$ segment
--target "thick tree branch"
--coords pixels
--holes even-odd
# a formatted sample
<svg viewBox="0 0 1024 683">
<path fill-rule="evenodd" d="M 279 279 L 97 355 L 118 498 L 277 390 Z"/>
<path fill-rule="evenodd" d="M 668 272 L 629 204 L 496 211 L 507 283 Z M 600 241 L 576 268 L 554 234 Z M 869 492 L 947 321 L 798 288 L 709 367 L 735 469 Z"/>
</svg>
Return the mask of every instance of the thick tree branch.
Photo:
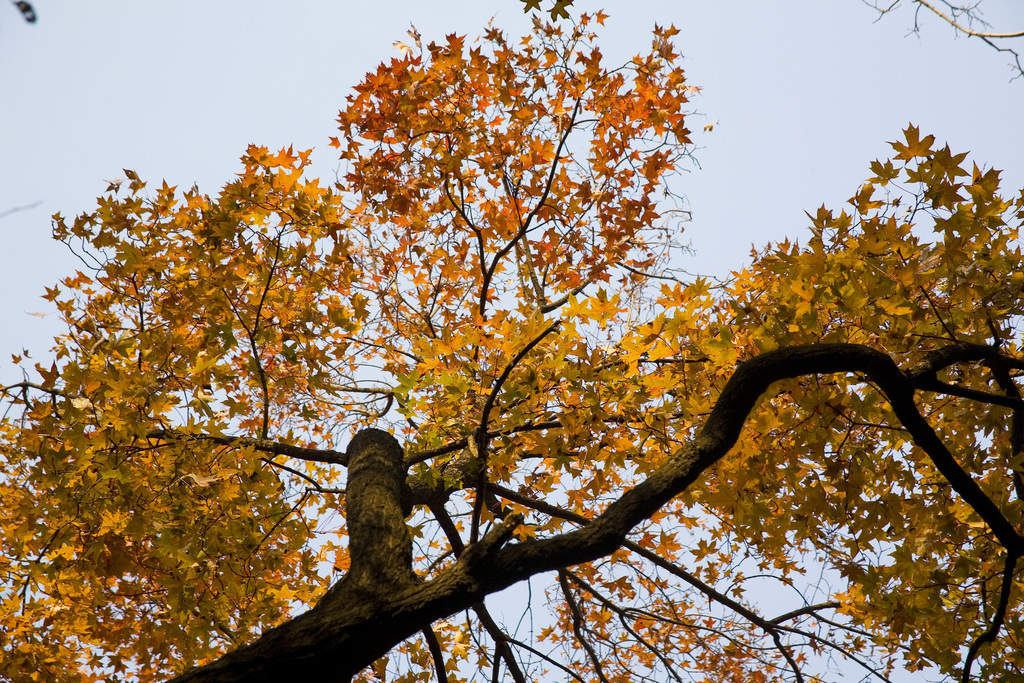
<svg viewBox="0 0 1024 683">
<path fill-rule="evenodd" d="M 765 353 L 740 364 L 720 395 L 703 428 L 693 440 L 682 446 L 675 456 L 641 483 L 624 493 L 586 528 L 548 539 L 510 547 L 502 554 L 508 566 L 532 573 L 551 570 L 604 556 L 619 547 L 628 532 L 699 478 L 704 471 L 725 455 L 737 440 L 747 416 L 770 385 L 776 381 L 807 375 L 857 372 L 868 376 L 883 390 L 898 417 L 919 447 L 926 452 L 957 493 L 983 518 L 1006 548 L 1024 548 L 1024 541 L 998 508 L 960 466 L 914 405 L 912 380 L 885 354 L 865 346 L 842 344 L 783 348 Z"/>
<path fill-rule="evenodd" d="M 405 475 L 402 465 L 402 449 L 393 436 L 381 430 L 367 429 L 356 434 L 349 446 L 349 473 L 346 498 L 347 518 L 351 564 L 349 572 L 325 594 L 318 605 L 328 606 L 333 602 L 378 597 L 414 584 L 416 578 L 412 570 L 412 540 L 404 520 L 402 493 Z"/>
<path fill-rule="evenodd" d="M 329 681 L 352 675 L 428 624 L 474 605 L 484 597 L 541 572 L 551 571 L 605 557 L 623 544 L 632 529 L 697 480 L 709 468 L 733 447 L 751 410 L 774 381 L 812 375 L 858 372 L 880 387 L 901 423 L 965 502 L 976 511 L 1011 554 L 1024 555 L 1024 541 L 995 504 L 962 469 L 914 404 L 913 373 L 901 371 L 888 355 L 860 345 L 838 344 L 793 347 L 774 350 L 741 363 L 721 392 L 701 432 L 644 481 L 625 492 L 583 528 L 539 540 L 507 544 L 522 517 L 511 515 L 493 528 L 477 543 L 468 545 L 454 564 L 431 581 L 411 583 L 356 600 L 326 600 L 310 611 L 264 634 L 258 641 L 176 679 L 177 683 L 248 681 L 271 681 L 283 676 Z M 357 516 L 350 504 L 350 525 Z"/>
</svg>

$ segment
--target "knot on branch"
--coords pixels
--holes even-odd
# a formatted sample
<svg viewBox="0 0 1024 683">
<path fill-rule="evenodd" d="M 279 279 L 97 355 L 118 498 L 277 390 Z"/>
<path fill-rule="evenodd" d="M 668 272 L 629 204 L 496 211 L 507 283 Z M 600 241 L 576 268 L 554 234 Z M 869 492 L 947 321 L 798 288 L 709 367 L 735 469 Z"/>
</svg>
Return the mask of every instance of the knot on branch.
<svg viewBox="0 0 1024 683">
<path fill-rule="evenodd" d="M 514 532 L 523 522 L 523 516 L 518 513 L 512 513 L 486 533 L 478 542 L 470 544 L 460 556 L 460 562 L 472 570 L 484 563 L 491 561 L 496 554 L 511 538 Z"/>
</svg>

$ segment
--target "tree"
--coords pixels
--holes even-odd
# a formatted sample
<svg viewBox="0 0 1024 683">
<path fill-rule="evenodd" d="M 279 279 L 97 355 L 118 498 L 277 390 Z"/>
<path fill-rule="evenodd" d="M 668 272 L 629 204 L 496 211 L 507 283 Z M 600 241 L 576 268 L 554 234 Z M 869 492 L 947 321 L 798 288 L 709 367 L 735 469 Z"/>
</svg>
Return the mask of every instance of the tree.
<svg viewBox="0 0 1024 683">
<path fill-rule="evenodd" d="M 279 680 L 284 674 L 316 680 L 465 678 L 466 672 L 521 681 L 547 675 L 582 680 L 810 680 L 827 656 L 841 656 L 883 679 L 895 666 L 937 667 L 944 675 L 1008 680 L 1022 671 L 1024 404 L 1020 394 L 1024 195 L 1003 198 L 997 171 L 979 168 L 910 126 L 842 212 L 818 209 L 805 242 L 769 245 L 725 283 L 673 270 L 685 216 L 672 187 L 690 152 L 686 84 L 667 28 L 656 28 L 651 52 L 615 69 L 604 66 L 593 32 L 599 13 L 564 28 L 540 22 L 517 44 L 492 27 L 471 47 L 459 35 L 423 48 L 416 33 L 402 55 L 367 75 L 339 116 L 340 178 L 328 188 L 304 175 L 310 153 L 250 147 L 241 174 L 215 197 L 164 185 L 153 191 L 131 170 L 85 216 L 55 219 L 55 235 L 82 257 L 83 269 L 46 293 L 68 323 L 50 368 L 24 359 L 26 380 L 5 389 L 0 490 L 1 676 L 16 680 Z M 551 614 L 526 638 L 495 614 L 487 596 L 530 578 L 546 578 Z M 765 581 L 785 589 L 786 607 L 762 604 Z"/>
</svg>

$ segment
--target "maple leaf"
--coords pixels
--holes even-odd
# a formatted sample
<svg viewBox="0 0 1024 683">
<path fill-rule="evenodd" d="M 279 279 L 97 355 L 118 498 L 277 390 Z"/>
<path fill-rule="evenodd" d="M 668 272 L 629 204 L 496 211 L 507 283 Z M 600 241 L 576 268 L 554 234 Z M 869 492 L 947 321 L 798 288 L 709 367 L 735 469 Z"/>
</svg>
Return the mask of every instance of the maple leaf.
<svg viewBox="0 0 1024 683">
<path fill-rule="evenodd" d="M 881 672 L 899 656 L 950 676 L 1011 680 L 1021 666 L 1021 434 L 1024 315 L 1023 194 L 1003 195 L 999 172 L 972 163 L 911 125 L 842 209 L 811 210 L 803 236 L 757 249 L 726 283 L 677 269 L 685 246 L 676 184 L 690 154 L 688 99 L 695 91 L 679 67 L 674 28 L 655 27 L 651 51 L 624 64 L 608 64 L 592 30 L 602 13 L 558 26 L 538 20 L 530 36 L 511 40 L 491 25 L 477 42 L 453 34 L 416 52 L 383 63 L 352 90 L 331 140 L 345 166 L 337 183 L 310 178 L 309 151 L 249 146 L 237 176 L 214 195 L 147 184 L 129 169 L 88 214 L 54 218 L 54 233 L 92 266 L 45 291 L 63 321 L 51 365 L 25 368 L 25 380 L 1 390 L 6 409 L 0 422 L 0 632 L 4 641 L 0 678 L 72 682 L 113 677 L 179 681 L 327 679 L 461 673 L 525 680 L 524 656 L 583 680 L 802 678 L 808 648 Z M 512 635 L 491 612 L 488 597 L 524 581 L 546 584 L 549 611 L 533 633 Z M 754 599 L 768 581 L 797 598 L 774 614 Z M 564 17 L 571 2 L 557 0 L 551 15 Z M 823 596 L 808 605 L 792 587 Z"/>
</svg>

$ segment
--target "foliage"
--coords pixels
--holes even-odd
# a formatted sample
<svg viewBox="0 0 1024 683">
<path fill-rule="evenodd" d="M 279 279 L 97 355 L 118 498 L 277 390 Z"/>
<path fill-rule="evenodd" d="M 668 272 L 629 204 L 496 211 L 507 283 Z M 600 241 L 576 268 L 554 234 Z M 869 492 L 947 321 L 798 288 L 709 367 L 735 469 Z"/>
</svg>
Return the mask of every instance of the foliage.
<svg viewBox="0 0 1024 683">
<path fill-rule="evenodd" d="M 999 178 L 910 127 L 843 212 L 818 209 L 807 240 L 768 246 L 726 283 L 672 271 L 684 217 L 670 185 L 690 153 L 685 107 L 692 90 L 678 66 L 670 28 L 656 28 L 651 52 L 610 70 L 593 42 L 601 13 L 565 28 L 541 23 L 516 45 L 494 28 L 471 46 L 460 36 L 412 47 L 365 77 L 339 116 L 341 178 L 329 188 L 305 176 L 310 153 L 249 148 L 242 173 L 215 197 L 164 185 L 153 192 L 130 170 L 87 215 L 55 219 L 55 235 L 79 253 L 86 267 L 46 293 L 68 323 L 51 366 L 26 367 L 26 381 L 5 389 L 0 490 L 1 677 L 19 681 L 158 680 L 219 657 L 300 612 L 391 620 L 388 594 L 353 602 L 318 601 L 335 574 L 362 560 L 349 554 L 344 443 L 367 426 L 387 428 L 402 440 L 415 582 L 399 597 L 436 592 L 465 574 L 476 580 L 465 603 L 402 625 L 412 635 L 359 675 L 427 681 L 442 664 L 448 678 L 561 676 L 584 680 L 804 680 L 822 667 L 817 652 L 844 657 L 884 677 L 896 666 L 935 666 L 952 677 L 968 662 L 984 678 L 1008 680 L 1024 668 L 1022 602 L 1024 410 L 1020 394 L 1023 267 L 1019 244 L 1024 198 L 999 195 Z M 552 569 L 548 617 L 527 640 L 491 615 L 482 595 Z M 766 593 L 785 595 L 774 619 L 757 603 Z M 327 641 L 338 662 L 365 655 Z M 820 582 L 806 572 L 814 562 L 827 570 Z"/>
</svg>

